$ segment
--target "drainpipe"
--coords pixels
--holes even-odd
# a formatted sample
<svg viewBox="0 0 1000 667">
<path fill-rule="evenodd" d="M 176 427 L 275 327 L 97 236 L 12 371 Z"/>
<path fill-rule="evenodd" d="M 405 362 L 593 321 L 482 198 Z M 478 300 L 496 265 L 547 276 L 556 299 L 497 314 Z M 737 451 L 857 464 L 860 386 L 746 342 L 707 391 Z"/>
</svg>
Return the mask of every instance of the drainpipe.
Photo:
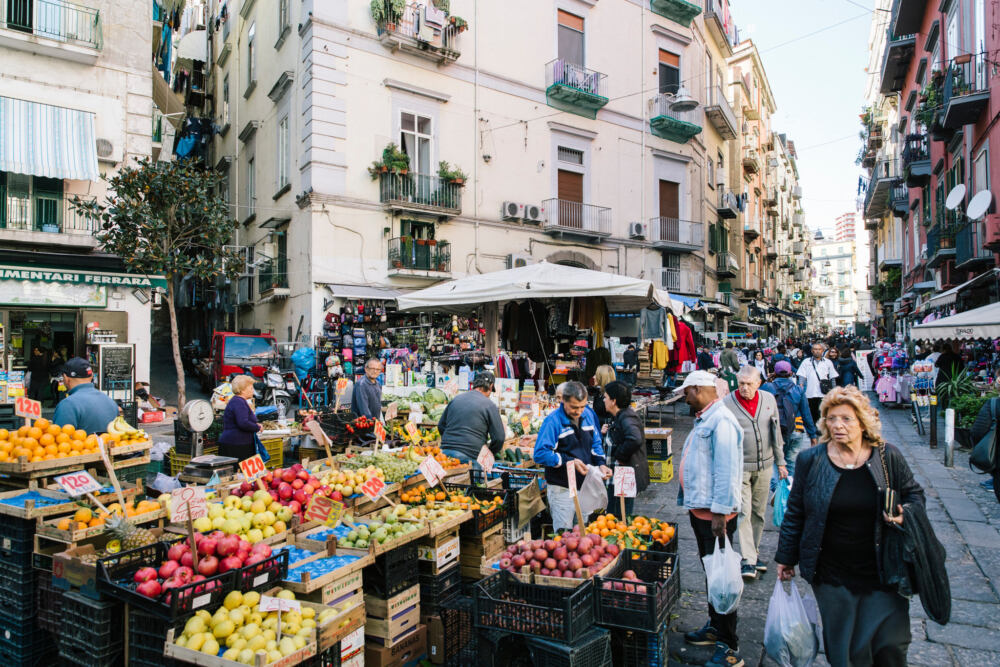
<svg viewBox="0 0 1000 667">
<path fill-rule="evenodd" d="M 473 24 L 474 28 L 474 92 L 473 145 L 477 148 L 473 163 L 473 173 L 472 177 L 474 204 L 474 221 L 475 267 L 478 273 L 483 273 L 480 263 L 480 227 L 479 204 L 478 175 L 478 165 L 481 156 L 478 154 L 479 138 L 480 131 L 479 124 L 478 90 L 479 84 L 478 45 L 478 31 L 479 27 L 478 16 L 478 0 L 474 0 Z"/>
<path fill-rule="evenodd" d="M 645 212 L 646 196 L 646 190 L 645 169 L 646 159 L 645 103 L 645 77 L 642 56 L 645 52 L 645 6 L 640 4 L 640 69 L 643 73 L 641 80 L 640 109 L 641 126 L 640 131 L 641 138 L 640 157 L 640 222 L 648 222 Z M 641 258 L 640 270 L 644 275 L 645 263 Z M 625 252 L 627 269 L 627 246 Z M 640 258 L 644 257 L 644 253 L 640 252 Z"/>
</svg>

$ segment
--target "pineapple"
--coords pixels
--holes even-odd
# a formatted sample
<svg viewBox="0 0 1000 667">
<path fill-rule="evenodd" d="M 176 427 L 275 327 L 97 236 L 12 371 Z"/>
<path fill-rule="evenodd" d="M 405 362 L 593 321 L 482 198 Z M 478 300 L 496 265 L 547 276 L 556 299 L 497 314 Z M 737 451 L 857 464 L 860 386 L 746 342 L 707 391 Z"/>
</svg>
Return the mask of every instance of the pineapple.
<svg viewBox="0 0 1000 667">
<path fill-rule="evenodd" d="M 154 535 L 148 529 L 137 527 L 125 517 L 115 514 L 108 518 L 106 522 L 106 530 L 113 540 L 119 541 L 122 550 L 127 551 L 151 544 L 157 541 Z"/>
</svg>

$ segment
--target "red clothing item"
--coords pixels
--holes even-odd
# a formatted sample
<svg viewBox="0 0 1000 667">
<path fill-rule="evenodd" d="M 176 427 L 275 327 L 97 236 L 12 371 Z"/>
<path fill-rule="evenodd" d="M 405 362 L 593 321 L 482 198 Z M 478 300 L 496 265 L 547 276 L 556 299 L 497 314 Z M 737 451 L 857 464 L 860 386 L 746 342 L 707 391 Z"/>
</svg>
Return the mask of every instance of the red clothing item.
<svg viewBox="0 0 1000 667">
<path fill-rule="evenodd" d="M 676 359 L 678 364 L 682 364 L 686 361 L 696 362 L 697 351 L 693 339 L 693 335 L 690 327 L 679 318 L 674 317 L 674 321 L 677 332 L 677 339 L 675 343 L 674 353 L 671 354 L 671 359 Z"/>
<path fill-rule="evenodd" d="M 738 390 L 734 395 L 739 404 L 749 413 L 751 417 L 755 417 L 756 410 L 759 404 L 759 392 L 755 393 L 753 399 L 749 401 L 743 398 L 743 397 Z"/>
</svg>

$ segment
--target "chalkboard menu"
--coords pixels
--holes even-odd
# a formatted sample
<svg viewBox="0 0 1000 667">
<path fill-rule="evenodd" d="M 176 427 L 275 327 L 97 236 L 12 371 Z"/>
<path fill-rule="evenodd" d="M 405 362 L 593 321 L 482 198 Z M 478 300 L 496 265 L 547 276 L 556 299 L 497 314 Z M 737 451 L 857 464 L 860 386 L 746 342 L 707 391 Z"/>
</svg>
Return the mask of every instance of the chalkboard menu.
<svg viewBox="0 0 1000 667">
<path fill-rule="evenodd" d="M 99 349 L 99 369 L 98 377 L 100 390 L 107 392 L 115 392 L 111 395 L 116 398 L 130 398 L 134 385 L 134 346 L 129 344 L 100 344 Z M 120 392 L 128 395 L 123 397 Z"/>
</svg>

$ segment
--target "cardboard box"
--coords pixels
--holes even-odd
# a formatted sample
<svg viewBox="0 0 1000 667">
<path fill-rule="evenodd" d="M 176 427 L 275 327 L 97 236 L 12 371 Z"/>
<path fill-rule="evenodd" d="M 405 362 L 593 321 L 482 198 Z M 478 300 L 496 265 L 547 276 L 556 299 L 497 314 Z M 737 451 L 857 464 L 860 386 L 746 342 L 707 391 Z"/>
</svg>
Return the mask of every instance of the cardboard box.
<svg viewBox="0 0 1000 667">
<path fill-rule="evenodd" d="M 391 647 L 380 646 L 376 644 L 368 643 L 365 648 L 364 663 L 365 667 L 402 667 L 412 664 L 423 658 L 426 653 L 426 643 L 427 631 L 426 626 L 420 625 L 414 631 L 402 641 Z"/>
<path fill-rule="evenodd" d="M 435 664 L 444 664 L 444 629 L 442 619 L 438 616 L 423 617 L 427 628 L 427 644 L 426 648 L 429 660 Z"/>
<path fill-rule="evenodd" d="M 343 598 L 352 591 L 361 589 L 363 582 L 363 575 L 361 570 L 357 570 L 333 581 L 325 585 L 320 589 L 311 593 L 303 595 L 302 599 L 328 605 Z"/>
<path fill-rule="evenodd" d="M 365 646 L 364 633 L 364 625 L 351 632 L 341 640 L 340 644 L 341 648 L 341 658 L 344 660 L 358 656 L 362 657 L 362 665 L 363 663 L 363 655 Z"/>
</svg>

